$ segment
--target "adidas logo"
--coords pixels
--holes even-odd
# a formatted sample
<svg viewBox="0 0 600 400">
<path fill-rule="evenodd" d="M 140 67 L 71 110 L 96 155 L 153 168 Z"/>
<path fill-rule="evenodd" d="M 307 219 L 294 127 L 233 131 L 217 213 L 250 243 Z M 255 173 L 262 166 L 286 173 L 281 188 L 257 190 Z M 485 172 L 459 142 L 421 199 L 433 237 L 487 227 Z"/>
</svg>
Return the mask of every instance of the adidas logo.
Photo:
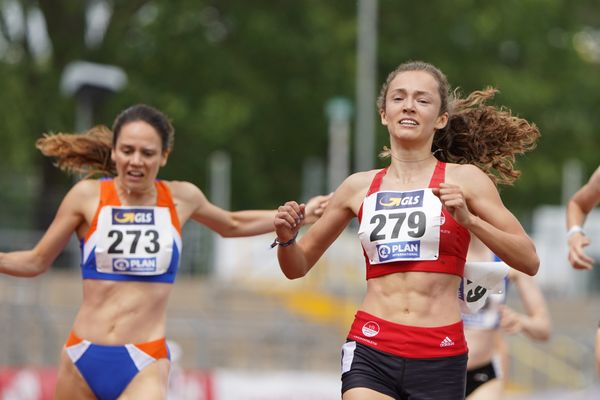
<svg viewBox="0 0 600 400">
<path fill-rule="evenodd" d="M 446 347 L 453 346 L 455 344 L 447 335 L 444 340 L 440 343 L 440 347 Z"/>
</svg>

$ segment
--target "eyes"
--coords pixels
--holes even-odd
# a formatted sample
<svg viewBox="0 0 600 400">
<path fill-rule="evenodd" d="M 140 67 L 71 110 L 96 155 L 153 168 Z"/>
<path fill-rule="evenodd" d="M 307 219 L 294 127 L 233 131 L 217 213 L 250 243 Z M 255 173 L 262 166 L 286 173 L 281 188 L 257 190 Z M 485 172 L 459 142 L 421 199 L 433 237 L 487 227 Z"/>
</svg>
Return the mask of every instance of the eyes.
<svg viewBox="0 0 600 400">
<path fill-rule="evenodd" d="M 427 98 L 418 98 L 414 100 L 419 104 L 428 105 L 426 104 L 431 104 L 431 100 Z M 405 98 L 405 97 L 397 95 L 396 95 L 391 98 L 391 99 L 394 103 L 398 103 L 403 101 Z"/>
<path fill-rule="evenodd" d="M 139 151 L 143 157 L 147 158 L 151 158 L 157 155 L 158 151 L 150 149 L 141 149 Z M 120 152 L 125 155 L 131 155 L 135 154 L 137 150 L 133 147 L 129 146 L 124 146 L 120 148 L 119 147 Z"/>
</svg>

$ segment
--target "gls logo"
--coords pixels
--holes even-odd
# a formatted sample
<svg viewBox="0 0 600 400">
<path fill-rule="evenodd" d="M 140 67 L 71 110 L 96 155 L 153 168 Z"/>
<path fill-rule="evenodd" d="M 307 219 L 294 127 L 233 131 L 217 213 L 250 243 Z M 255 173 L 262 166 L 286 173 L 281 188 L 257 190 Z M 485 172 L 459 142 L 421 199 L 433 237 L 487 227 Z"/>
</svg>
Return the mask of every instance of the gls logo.
<svg viewBox="0 0 600 400">
<path fill-rule="evenodd" d="M 377 194 L 376 210 L 382 210 L 397 209 L 417 207 L 421 207 L 423 203 L 423 198 L 424 190 L 417 190 L 419 191 L 405 192 L 381 192 Z"/>
<path fill-rule="evenodd" d="M 146 209 L 112 209 L 112 216 L 113 224 L 120 225 L 150 225 L 154 224 L 154 211 Z"/>
</svg>

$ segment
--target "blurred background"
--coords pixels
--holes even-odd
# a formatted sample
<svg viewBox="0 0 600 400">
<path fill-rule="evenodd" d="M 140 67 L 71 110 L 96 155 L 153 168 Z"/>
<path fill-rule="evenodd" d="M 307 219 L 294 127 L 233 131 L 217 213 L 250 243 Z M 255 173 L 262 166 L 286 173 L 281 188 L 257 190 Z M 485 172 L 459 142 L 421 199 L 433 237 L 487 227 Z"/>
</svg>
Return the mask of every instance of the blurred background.
<svg viewBox="0 0 600 400">
<path fill-rule="evenodd" d="M 153 105 L 169 115 L 176 129 L 174 152 L 159 177 L 190 181 L 201 187 L 213 202 L 228 209 L 274 208 L 288 199 L 302 200 L 334 189 L 348 173 L 385 165 L 376 155 L 388 139 L 376 113 L 375 98 L 388 73 L 403 61 L 421 59 L 437 65 L 464 94 L 492 85 L 500 90 L 495 102 L 536 123 L 542 133 L 537 149 L 516 162 L 523 175 L 513 186 L 500 188 L 504 200 L 535 240 L 542 263 L 537 279 L 549 303 L 554 328 L 551 341 L 537 345 L 518 335 L 509 337 L 510 355 L 509 397 L 514 399 L 561 398 L 584 399 L 600 398 L 593 361 L 593 339 L 600 315 L 600 271 L 574 271 L 567 262 L 564 204 L 598 166 L 600 143 L 600 0 L 411 1 L 391 0 L 268 1 L 264 0 L 0 0 L 0 251 L 31 248 L 41 236 L 74 179 L 60 172 L 34 148 L 35 140 L 48 132 L 81 132 L 98 123 L 110 126 L 118 111 L 137 102 Z M 354 226 L 350 226 L 306 278 L 297 283 L 285 280 L 269 247 L 273 235 L 249 239 L 220 239 L 196 223 L 184 227 L 184 249 L 181 271 L 170 303 L 168 330 L 176 359 L 172 399 L 339 399 L 340 348 L 365 289 L 363 261 Z M 0 399 L 50 399 L 58 357 L 81 298 L 78 245 L 74 238 L 49 273 L 34 279 L 0 278 Z M 600 260 L 600 215 L 595 210 L 586 221 L 586 231 L 594 241 L 588 253 Z M 519 309 L 518 301 L 509 296 L 509 304 Z"/>
</svg>

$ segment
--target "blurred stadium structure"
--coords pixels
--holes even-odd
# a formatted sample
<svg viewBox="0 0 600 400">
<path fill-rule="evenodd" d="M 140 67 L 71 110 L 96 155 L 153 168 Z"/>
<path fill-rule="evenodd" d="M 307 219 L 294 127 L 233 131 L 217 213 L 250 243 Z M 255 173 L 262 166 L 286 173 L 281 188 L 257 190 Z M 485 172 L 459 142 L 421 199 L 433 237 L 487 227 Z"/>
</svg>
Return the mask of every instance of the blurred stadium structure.
<svg viewBox="0 0 600 400">
<path fill-rule="evenodd" d="M 287 281 L 278 269 L 275 252 L 269 248 L 271 235 L 239 239 L 221 239 L 203 228 L 190 224 L 185 227 L 183 265 L 169 305 L 168 338 L 175 342 L 177 364 L 174 376 L 174 399 L 264 399 L 291 398 L 284 393 L 296 392 L 297 398 L 339 399 L 339 361 L 340 347 L 365 289 L 362 255 L 354 233 L 349 230 L 341 236 L 304 280 Z M 597 271 L 585 272 L 572 270 L 567 261 L 564 233 L 564 209 L 559 207 L 541 207 L 535 214 L 532 235 L 536 241 L 542 262 L 538 279 L 547 297 L 553 320 L 553 335 L 549 343 L 533 343 L 519 335 L 509 337 L 510 355 L 510 393 L 516 399 L 553 398 L 561 393 L 569 398 L 598 398 L 593 353 L 593 339 L 600 312 L 600 297 L 594 284 Z M 33 280 L 0 276 L 0 366 L 9 367 L 0 370 L 0 399 L 43 399 L 42 394 L 50 389 L 41 386 L 33 394 L 8 397 L 9 384 L 36 381 L 51 385 L 60 350 L 67 335 L 81 299 L 80 275 L 76 268 L 79 258 L 77 242 L 73 240 L 59 262 L 72 268 L 57 268 Z M 2 250 L 29 248 L 40 235 L 30 232 L 0 231 Z M 593 212 L 586 225 L 590 235 L 600 238 L 600 214 Z M 600 259 L 600 239 L 591 245 L 590 254 Z M 509 304 L 519 310 L 522 305 L 509 293 Z"/>
</svg>

